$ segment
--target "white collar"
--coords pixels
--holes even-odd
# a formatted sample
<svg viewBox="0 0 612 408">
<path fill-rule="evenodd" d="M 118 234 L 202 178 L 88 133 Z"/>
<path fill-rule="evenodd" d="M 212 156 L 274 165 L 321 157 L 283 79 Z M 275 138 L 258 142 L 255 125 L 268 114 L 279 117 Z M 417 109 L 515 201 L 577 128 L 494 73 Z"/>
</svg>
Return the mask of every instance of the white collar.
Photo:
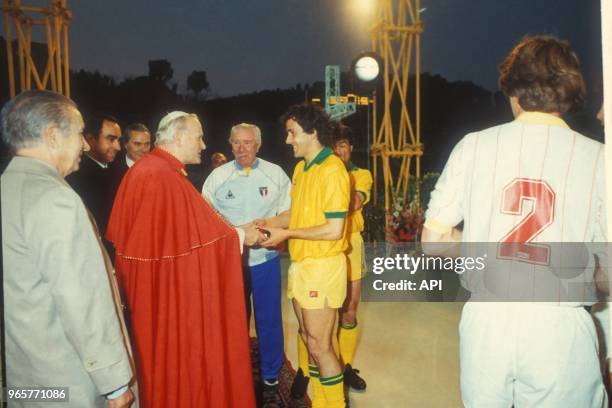
<svg viewBox="0 0 612 408">
<path fill-rule="evenodd" d="M 88 157 L 100 166 L 100 167 L 105 169 L 108 168 L 108 164 L 102 163 L 93 158 L 91 155 L 87 154 Z"/>
</svg>

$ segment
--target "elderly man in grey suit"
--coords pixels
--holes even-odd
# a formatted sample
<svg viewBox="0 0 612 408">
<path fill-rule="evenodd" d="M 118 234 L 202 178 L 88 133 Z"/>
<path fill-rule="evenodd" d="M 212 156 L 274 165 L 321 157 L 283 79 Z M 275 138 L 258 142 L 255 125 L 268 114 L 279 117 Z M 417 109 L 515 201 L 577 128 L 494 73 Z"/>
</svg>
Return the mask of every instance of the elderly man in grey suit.
<svg viewBox="0 0 612 408">
<path fill-rule="evenodd" d="M 134 398 L 128 386 L 133 375 L 100 245 L 93 225 L 80 198 L 64 181 L 64 176 L 78 169 L 81 153 L 89 148 L 82 135 L 83 120 L 74 103 L 66 97 L 43 91 L 28 91 L 17 96 L 5 105 L 1 114 L 2 138 L 15 154 L 1 178 L 2 232 L 4 279 L 4 303 L 7 386 L 30 389 L 40 387 L 68 387 L 69 400 L 52 406 L 89 407 L 128 407 Z M 12 406 L 49 406 L 49 401 L 24 402 L 14 398 L 8 403 Z"/>
</svg>

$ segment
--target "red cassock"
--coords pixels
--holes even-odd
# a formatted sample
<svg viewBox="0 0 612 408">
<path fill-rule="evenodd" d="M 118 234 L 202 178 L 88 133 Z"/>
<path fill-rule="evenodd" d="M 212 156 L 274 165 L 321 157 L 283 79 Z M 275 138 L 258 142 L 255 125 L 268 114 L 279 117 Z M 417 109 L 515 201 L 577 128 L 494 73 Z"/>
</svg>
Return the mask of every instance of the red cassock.
<svg viewBox="0 0 612 408">
<path fill-rule="evenodd" d="M 236 231 L 211 208 L 185 177 L 184 164 L 158 147 L 137 162 L 125 176 L 117 193 L 107 231 L 107 237 L 116 247 L 116 270 L 129 307 L 137 365 L 141 406 L 166 408 L 201 407 L 255 407 L 244 300 L 239 239 Z"/>
</svg>

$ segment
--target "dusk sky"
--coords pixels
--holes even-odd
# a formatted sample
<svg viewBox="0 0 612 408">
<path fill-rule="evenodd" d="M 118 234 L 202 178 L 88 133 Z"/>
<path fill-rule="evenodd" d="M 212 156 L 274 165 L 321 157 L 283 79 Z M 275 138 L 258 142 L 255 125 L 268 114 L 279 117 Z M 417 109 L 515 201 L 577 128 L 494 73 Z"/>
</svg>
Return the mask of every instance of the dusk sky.
<svg viewBox="0 0 612 408">
<path fill-rule="evenodd" d="M 129 76 L 146 75 L 148 59 L 168 59 L 174 67 L 174 81 L 183 89 L 186 77 L 194 69 L 207 71 L 213 94 L 226 96 L 266 89 L 291 87 L 297 83 L 307 83 L 322 79 L 325 64 L 336 64 L 348 69 L 353 58 L 361 52 L 371 50 L 368 29 L 375 18 L 358 11 L 356 5 L 367 0 L 129 0 L 79 1 L 73 0 L 68 2 L 74 16 L 70 31 L 71 68 L 93 70 L 112 75 L 119 80 Z M 595 0 L 421 0 L 421 7 L 425 29 L 422 35 L 422 70 L 442 75 L 450 80 L 470 80 L 489 89 L 496 89 L 497 63 L 524 34 L 550 33 L 569 40 L 581 59 L 588 79 L 597 84 L 601 77 L 600 3 Z"/>
</svg>

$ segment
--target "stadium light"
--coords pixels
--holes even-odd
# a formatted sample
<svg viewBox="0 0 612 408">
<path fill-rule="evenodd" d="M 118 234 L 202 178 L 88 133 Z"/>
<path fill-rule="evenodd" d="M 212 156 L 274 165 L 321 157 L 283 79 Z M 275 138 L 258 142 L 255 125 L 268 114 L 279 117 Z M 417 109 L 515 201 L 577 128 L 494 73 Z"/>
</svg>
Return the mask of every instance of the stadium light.
<svg viewBox="0 0 612 408">
<path fill-rule="evenodd" d="M 352 65 L 352 71 L 356 78 L 365 83 L 372 83 L 380 76 L 381 59 L 379 55 L 373 52 L 366 52 L 359 55 L 354 61 Z"/>
<path fill-rule="evenodd" d="M 353 0 L 352 3 L 353 8 L 358 12 L 363 15 L 372 15 L 374 12 L 376 4 L 376 0 Z"/>
</svg>

